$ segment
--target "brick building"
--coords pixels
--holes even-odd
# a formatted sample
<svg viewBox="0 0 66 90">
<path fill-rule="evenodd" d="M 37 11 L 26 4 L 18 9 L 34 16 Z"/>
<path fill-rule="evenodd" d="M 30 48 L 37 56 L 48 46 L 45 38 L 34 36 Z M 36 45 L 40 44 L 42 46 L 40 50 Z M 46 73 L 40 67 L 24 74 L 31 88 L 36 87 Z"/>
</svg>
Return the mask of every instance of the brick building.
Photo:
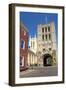
<svg viewBox="0 0 66 90">
<path fill-rule="evenodd" d="M 22 22 L 20 25 L 20 71 L 26 70 L 27 68 L 28 56 L 28 33 L 27 29 L 23 24 Z"/>
</svg>

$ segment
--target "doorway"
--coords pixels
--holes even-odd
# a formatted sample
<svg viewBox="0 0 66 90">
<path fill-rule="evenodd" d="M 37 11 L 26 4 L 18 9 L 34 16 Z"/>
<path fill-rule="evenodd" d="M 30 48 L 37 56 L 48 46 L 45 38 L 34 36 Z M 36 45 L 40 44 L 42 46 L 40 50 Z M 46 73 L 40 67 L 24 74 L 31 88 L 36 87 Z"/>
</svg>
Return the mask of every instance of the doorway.
<svg viewBox="0 0 66 90">
<path fill-rule="evenodd" d="M 52 56 L 49 54 L 45 54 L 43 57 L 43 66 L 52 66 Z"/>
</svg>

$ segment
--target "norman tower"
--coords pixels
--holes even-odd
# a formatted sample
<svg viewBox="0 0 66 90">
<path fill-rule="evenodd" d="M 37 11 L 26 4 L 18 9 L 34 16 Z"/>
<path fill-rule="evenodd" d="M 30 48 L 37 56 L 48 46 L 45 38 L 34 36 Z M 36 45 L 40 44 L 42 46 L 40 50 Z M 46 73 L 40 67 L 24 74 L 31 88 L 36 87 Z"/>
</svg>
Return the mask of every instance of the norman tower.
<svg viewBox="0 0 66 90">
<path fill-rule="evenodd" d="M 37 26 L 37 47 L 38 61 L 38 65 L 41 66 L 54 65 L 56 64 L 56 37 L 55 26 L 54 22 L 52 22 L 48 24 L 41 24 Z"/>
</svg>

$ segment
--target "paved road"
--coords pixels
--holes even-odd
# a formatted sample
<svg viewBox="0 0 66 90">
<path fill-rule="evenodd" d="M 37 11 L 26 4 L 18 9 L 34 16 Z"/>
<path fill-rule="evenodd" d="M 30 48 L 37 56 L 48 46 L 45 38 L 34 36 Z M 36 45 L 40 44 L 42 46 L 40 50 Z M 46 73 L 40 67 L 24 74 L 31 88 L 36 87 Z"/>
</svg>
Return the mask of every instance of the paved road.
<svg viewBox="0 0 66 90">
<path fill-rule="evenodd" d="M 58 70 L 57 66 L 50 66 L 46 67 L 38 68 L 29 69 L 26 71 L 22 71 L 20 74 L 21 79 L 23 76 L 23 78 L 26 77 L 34 77 L 47 76 L 56 76 L 58 72 Z"/>
</svg>

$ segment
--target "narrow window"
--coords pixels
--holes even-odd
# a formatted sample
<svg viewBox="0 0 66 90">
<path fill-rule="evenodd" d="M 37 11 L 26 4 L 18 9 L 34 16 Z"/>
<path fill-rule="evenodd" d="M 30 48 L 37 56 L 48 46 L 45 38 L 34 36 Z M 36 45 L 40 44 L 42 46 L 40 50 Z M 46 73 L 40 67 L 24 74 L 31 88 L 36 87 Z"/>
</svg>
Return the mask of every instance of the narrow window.
<svg viewBox="0 0 66 90">
<path fill-rule="evenodd" d="M 47 33 L 45 36 L 45 37 L 47 41 Z"/>
<path fill-rule="evenodd" d="M 50 32 L 50 27 L 48 25 L 48 32 Z"/>
<path fill-rule="evenodd" d="M 47 32 L 47 27 L 45 27 L 45 32 Z"/>
<path fill-rule="evenodd" d="M 25 41 L 23 39 L 21 42 L 21 48 L 23 48 L 24 50 L 25 46 Z"/>
<path fill-rule="evenodd" d="M 42 28 L 42 34 L 44 32 L 44 28 Z"/>
<path fill-rule="evenodd" d="M 42 40 L 44 40 L 44 35 L 42 35 Z"/>
</svg>

